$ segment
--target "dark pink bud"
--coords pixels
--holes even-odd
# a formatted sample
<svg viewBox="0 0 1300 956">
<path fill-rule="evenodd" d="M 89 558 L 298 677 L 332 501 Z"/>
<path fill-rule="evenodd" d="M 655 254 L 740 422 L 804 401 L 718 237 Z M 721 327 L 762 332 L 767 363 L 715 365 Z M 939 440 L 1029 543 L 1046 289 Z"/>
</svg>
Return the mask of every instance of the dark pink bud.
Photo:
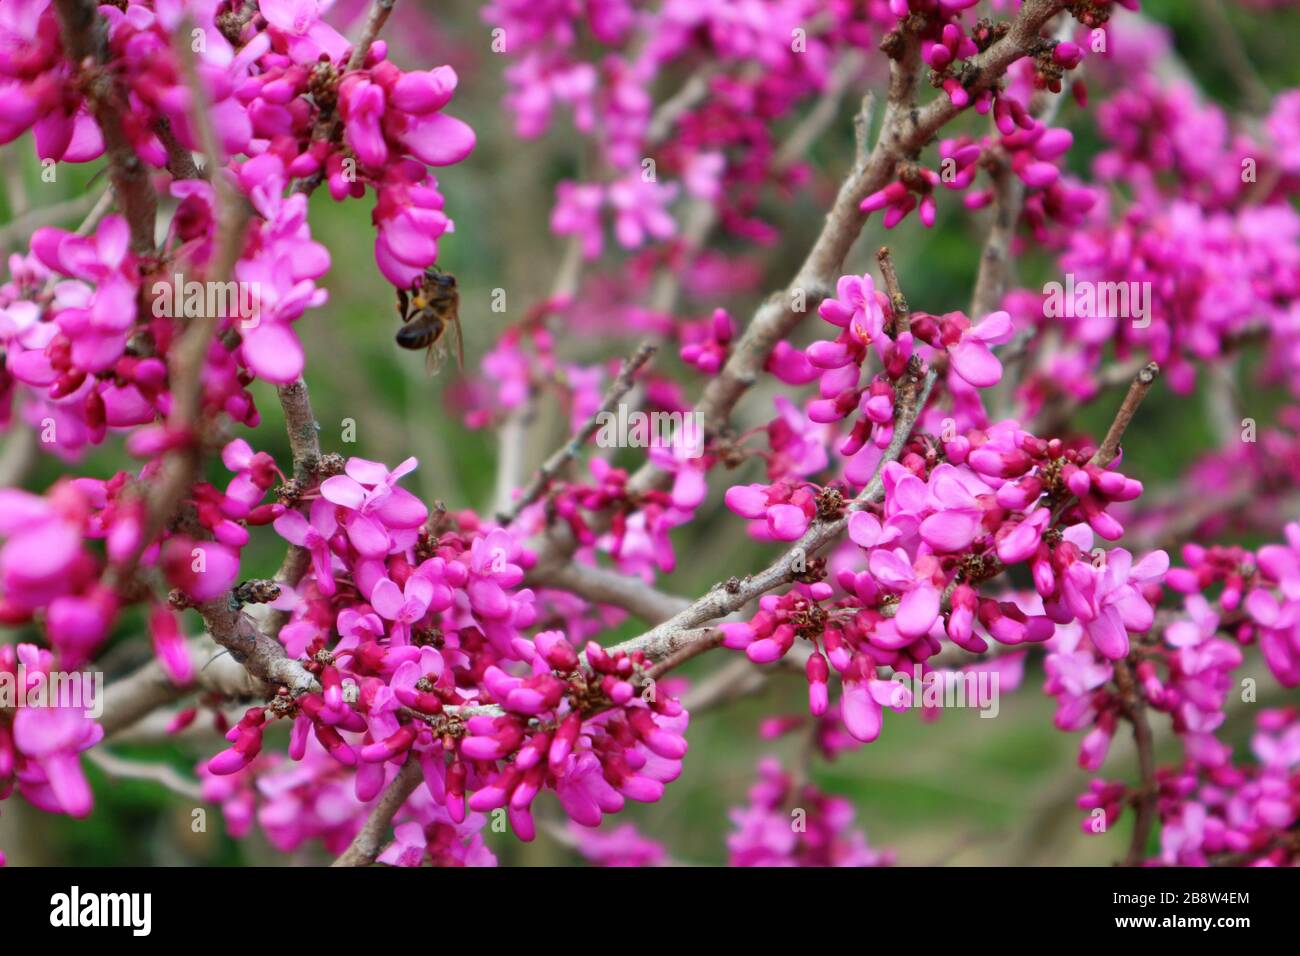
<svg viewBox="0 0 1300 956">
<path fill-rule="evenodd" d="M 360 755 L 361 759 L 367 762 L 380 762 L 392 759 L 408 750 L 414 743 L 419 733 L 414 726 L 407 724 L 385 740 L 377 743 L 373 743 L 362 748 Z"/>
</svg>

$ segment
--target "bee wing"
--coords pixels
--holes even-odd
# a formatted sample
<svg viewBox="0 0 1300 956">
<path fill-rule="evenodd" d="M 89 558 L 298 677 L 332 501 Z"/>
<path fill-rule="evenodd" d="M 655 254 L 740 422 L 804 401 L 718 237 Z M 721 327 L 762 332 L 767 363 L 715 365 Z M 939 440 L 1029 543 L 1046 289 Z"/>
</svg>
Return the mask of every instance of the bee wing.
<svg viewBox="0 0 1300 956">
<path fill-rule="evenodd" d="M 456 340 L 457 360 L 458 371 L 464 373 L 464 348 L 462 331 L 458 311 L 454 311 L 451 323 Z"/>
<path fill-rule="evenodd" d="M 428 375 L 433 376 L 437 375 L 445 362 L 447 353 L 444 337 L 440 337 L 436 342 L 432 343 L 426 351 L 426 370 Z"/>
</svg>

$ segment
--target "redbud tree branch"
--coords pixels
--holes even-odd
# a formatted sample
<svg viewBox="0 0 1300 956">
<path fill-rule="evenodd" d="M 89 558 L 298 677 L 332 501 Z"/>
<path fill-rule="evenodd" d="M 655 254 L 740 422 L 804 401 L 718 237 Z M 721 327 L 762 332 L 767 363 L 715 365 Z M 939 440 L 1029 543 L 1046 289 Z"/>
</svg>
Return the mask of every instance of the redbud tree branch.
<svg viewBox="0 0 1300 956">
<path fill-rule="evenodd" d="M 864 198 L 887 185 L 900 163 L 916 154 L 948 122 L 960 112 L 947 96 L 939 96 L 915 111 L 912 107 L 921 70 L 917 38 L 904 32 L 902 52 L 892 65 L 889 95 L 879 137 L 869 157 L 845 181 L 822 230 L 804 262 L 786 289 L 760 306 L 718 377 L 709 382 L 697 409 L 705 414 L 706 427 L 714 434 L 724 426 L 733 407 L 757 379 L 773 348 L 805 318 L 807 311 L 795 311 L 802 292 L 809 298 L 833 288 L 847 255 L 867 220 L 858 207 Z M 1005 37 L 970 59 L 972 79 L 966 88 L 973 96 L 991 87 L 1009 66 L 1027 53 L 1045 23 L 1064 8 L 1063 0 L 1026 0 Z"/>
<path fill-rule="evenodd" d="M 751 601 L 776 588 L 796 581 L 804 574 L 809 560 L 824 547 L 839 537 L 848 525 L 846 514 L 830 520 L 818 518 L 791 548 L 765 569 L 742 579 L 716 585 L 711 591 L 671 618 L 639 636 L 614 647 L 610 651 L 641 652 L 655 660 L 679 651 L 684 645 L 708 637 L 689 633 L 702 625 L 738 611 Z M 893 436 L 867 486 L 847 507 L 846 511 L 860 510 L 883 499 L 883 470 L 887 464 L 897 460 L 910 437 L 915 424 L 939 375 L 933 367 L 922 379 L 912 378 L 900 390 Z"/>
<path fill-rule="evenodd" d="M 1124 715 L 1132 726 L 1139 764 L 1140 786 L 1135 796 L 1136 820 L 1124 866 L 1139 866 L 1146 857 L 1146 848 L 1156 816 L 1158 792 L 1156 778 L 1156 764 L 1152 730 L 1146 714 L 1143 696 L 1139 691 L 1127 660 L 1121 660 L 1114 663 L 1114 673 Z"/>
<path fill-rule="evenodd" d="M 80 71 L 86 82 L 86 94 L 90 109 L 103 137 L 110 179 L 119 206 L 129 226 L 132 250 L 141 256 L 153 253 L 157 201 L 147 170 L 136 154 L 125 131 L 123 120 L 127 112 L 126 97 L 108 67 L 107 27 L 93 0 L 54 0 L 64 51 Z"/>
<path fill-rule="evenodd" d="M 524 509 L 540 498 L 561 470 L 580 453 L 582 449 L 601 426 L 603 418 L 614 412 L 620 402 L 633 386 L 636 372 L 651 359 L 657 349 L 653 344 L 643 343 L 621 366 L 620 370 L 606 392 L 600 406 L 582 425 L 567 443 L 553 453 L 536 473 L 531 481 L 507 512 L 498 516 L 498 521 L 504 525 L 511 524 Z"/>
<path fill-rule="evenodd" d="M 592 602 L 622 608 L 643 621 L 654 624 L 667 620 L 683 610 L 690 602 L 686 599 L 657 589 L 638 578 L 605 568 L 571 562 L 555 567 L 545 577 L 545 586 L 569 592 Z"/>
<path fill-rule="evenodd" d="M 864 123 L 859 120 L 859 155 L 843 184 L 820 232 L 799 270 L 784 290 L 768 297 L 758 308 L 717 377 L 710 380 L 694 410 L 704 415 L 705 434 L 712 437 L 724 429 L 735 405 L 759 377 L 775 345 L 786 337 L 806 318 L 806 307 L 830 292 L 867 219 L 859 209 L 862 199 L 887 185 L 900 163 L 917 155 L 942 127 L 962 111 L 946 96 L 939 96 L 921 108 L 914 105 L 922 67 L 917 39 L 904 25 L 896 35 L 886 109 L 874 148 L 866 155 Z M 1048 21 L 1065 8 L 1064 0 L 1026 0 L 1005 36 L 971 58 L 968 91 L 973 95 L 991 88 L 1012 64 L 1027 54 Z M 549 568 L 565 560 L 577 545 L 567 528 L 553 528 L 544 541 L 539 554 L 538 568 Z M 647 461 L 629 480 L 628 488 L 633 494 L 664 487 L 672 477 Z"/>
<path fill-rule="evenodd" d="M 1161 370 L 1156 362 L 1149 362 L 1136 374 L 1124 399 L 1101 444 L 1089 462 L 1105 469 L 1118 457 L 1122 438 L 1141 404 L 1159 376 Z"/>
<path fill-rule="evenodd" d="M 382 793 L 375 807 L 357 835 L 349 846 L 330 866 L 337 867 L 359 867 L 373 864 L 386 841 L 387 832 L 393 818 L 404 803 L 424 780 L 420 762 L 412 755 Z"/>
<path fill-rule="evenodd" d="M 109 683 L 104 691 L 103 712 L 99 720 L 108 738 L 136 723 L 150 713 L 183 697 L 197 689 L 215 692 L 232 699 L 248 699 L 267 696 L 267 688 L 229 654 L 224 653 L 207 638 L 195 638 L 186 642 L 186 652 L 193 664 L 195 679 L 190 686 L 179 686 L 172 681 L 156 657 L 128 675 Z"/>
<path fill-rule="evenodd" d="M 264 633 L 250 616 L 241 610 L 231 595 L 225 595 L 197 606 L 213 639 L 230 651 L 231 655 L 253 675 L 275 686 L 285 686 L 296 695 L 320 689 L 315 677 L 298 661 L 289 658 L 279 640 Z"/>
<path fill-rule="evenodd" d="M 300 377 L 294 382 L 277 387 L 277 392 L 283 412 L 291 451 L 294 478 L 301 482 L 309 482 L 317 478 L 322 455 L 319 439 L 319 427 L 312 408 L 306 380 Z M 310 566 L 310 551 L 306 548 L 289 542 L 280 568 L 274 577 L 277 584 L 296 587 L 306 574 Z M 276 610 L 271 612 L 267 620 L 267 631 L 276 636 L 289 620 L 289 612 Z"/>
</svg>

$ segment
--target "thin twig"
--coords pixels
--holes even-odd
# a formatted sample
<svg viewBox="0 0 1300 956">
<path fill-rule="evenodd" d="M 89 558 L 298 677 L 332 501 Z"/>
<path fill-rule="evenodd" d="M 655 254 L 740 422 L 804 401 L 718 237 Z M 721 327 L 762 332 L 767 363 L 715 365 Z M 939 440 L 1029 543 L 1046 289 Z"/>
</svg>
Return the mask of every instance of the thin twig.
<svg viewBox="0 0 1300 956">
<path fill-rule="evenodd" d="M 548 570 L 544 578 L 546 587 L 569 592 L 592 602 L 621 608 L 652 625 L 668 619 L 683 610 L 689 603 L 685 598 L 665 593 L 636 577 L 605 568 L 571 562 Z"/>
<path fill-rule="evenodd" d="M 278 387 L 277 392 L 284 415 L 285 425 L 291 449 L 293 477 L 302 482 L 310 482 L 318 478 L 322 455 L 319 439 L 320 429 L 313 410 L 307 385 L 304 378 L 300 377 L 293 382 Z M 307 548 L 290 543 L 274 580 L 282 586 L 297 587 L 310 568 L 310 553 Z M 266 631 L 273 636 L 277 635 L 289 619 L 289 611 L 274 610 L 267 616 Z"/>
<path fill-rule="evenodd" d="M 175 179 L 182 180 L 202 179 L 214 166 L 211 158 L 204 170 L 200 170 L 196 163 L 192 152 L 177 139 L 169 120 L 162 118 L 154 124 L 154 131 L 167 153 L 166 169 Z M 178 32 L 186 34 L 190 32 L 186 29 Z"/>
<path fill-rule="evenodd" d="M 122 758 L 98 746 L 87 752 L 88 759 L 111 777 L 122 779 L 132 779 L 154 782 L 181 796 L 194 801 L 203 801 L 202 789 L 196 781 L 183 775 L 170 765 L 163 763 L 145 763 Z"/>
<path fill-rule="evenodd" d="M 1124 866 L 1139 866 L 1146 857 L 1146 847 L 1155 821 L 1158 795 L 1153 735 L 1145 710 L 1144 703 L 1127 660 L 1121 660 L 1114 663 L 1114 673 L 1124 714 L 1132 726 L 1139 764 L 1140 784 L 1136 797 L 1136 820 Z"/>
<path fill-rule="evenodd" d="M 194 668 L 194 682 L 186 687 L 175 684 L 156 658 L 142 665 L 130 674 L 112 681 L 104 688 L 102 713 L 98 721 L 108 738 L 132 726 L 150 713 L 198 690 L 212 691 L 230 699 L 243 700 L 267 696 L 269 690 L 230 655 L 223 652 L 208 638 L 193 638 L 186 642 L 186 652 Z"/>
<path fill-rule="evenodd" d="M 876 254 L 893 314 L 894 332 L 895 336 L 910 332 L 910 307 L 901 289 L 889 247 L 881 247 Z"/>
<path fill-rule="evenodd" d="M 370 815 L 350 845 L 330 866 L 337 867 L 358 867 L 372 865 L 383 847 L 391 821 L 401 807 L 423 781 L 421 765 L 417 759 L 411 757 L 384 790 Z"/>
<path fill-rule="evenodd" d="M 1091 463 L 1103 468 L 1107 467 L 1118 457 L 1120 445 L 1124 434 L 1141 404 L 1160 374 L 1160 366 L 1154 362 L 1148 362 L 1134 377 L 1128 392 L 1109 429 L 1101 445 L 1091 459 Z"/>
<path fill-rule="evenodd" d="M 650 360 L 657 350 L 653 344 L 643 343 L 622 365 L 619 372 L 608 389 L 600 406 L 583 424 L 566 444 L 554 452 L 540 468 L 524 491 L 509 509 L 497 517 L 504 526 L 512 523 L 522 511 L 540 497 L 562 469 L 579 454 L 588 441 L 601 427 L 606 417 L 614 411 L 620 401 L 632 388 L 637 371 Z"/>
</svg>

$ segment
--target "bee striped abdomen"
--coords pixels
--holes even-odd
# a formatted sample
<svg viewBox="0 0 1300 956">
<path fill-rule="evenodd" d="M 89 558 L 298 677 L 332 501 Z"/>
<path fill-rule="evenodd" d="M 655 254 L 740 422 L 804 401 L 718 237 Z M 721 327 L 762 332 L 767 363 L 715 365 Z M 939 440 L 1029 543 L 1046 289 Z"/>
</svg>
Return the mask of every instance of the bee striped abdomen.
<svg viewBox="0 0 1300 956">
<path fill-rule="evenodd" d="M 444 324 L 441 320 L 430 316 L 423 316 L 421 320 L 413 321 L 399 328 L 396 334 L 396 342 L 403 348 L 413 350 L 426 348 L 435 342 L 443 332 Z"/>
</svg>

